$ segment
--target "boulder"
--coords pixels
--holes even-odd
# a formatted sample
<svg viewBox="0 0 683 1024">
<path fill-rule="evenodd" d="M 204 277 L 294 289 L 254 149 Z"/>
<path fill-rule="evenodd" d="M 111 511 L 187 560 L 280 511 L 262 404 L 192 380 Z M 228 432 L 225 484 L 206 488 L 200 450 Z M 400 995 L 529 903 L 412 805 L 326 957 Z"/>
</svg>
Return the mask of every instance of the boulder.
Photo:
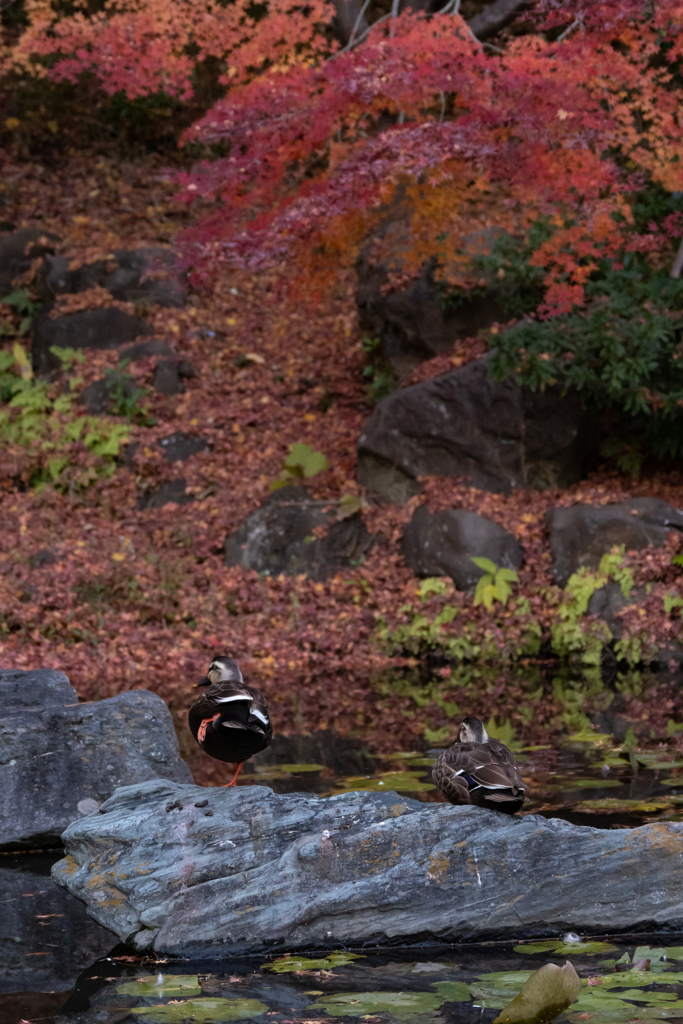
<svg viewBox="0 0 683 1024">
<path fill-rule="evenodd" d="M 0 919 L 0 954 L 3 969 L 0 975 L 0 994 L 18 992 L 64 992 L 72 987 L 80 971 L 110 950 L 115 941 L 113 936 L 87 914 L 85 906 L 51 881 L 50 872 L 56 857 L 54 853 L 4 856 L 0 868 L 0 889 L 3 913 Z"/>
<path fill-rule="evenodd" d="M 170 250 L 159 247 L 143 247 L 135 250 L 116 250 L 111 255 L 112 259 L 103 259 L 73 269 L 69 269 L 69 262 L 64 256 L 48 256 L 39 270 L 36 283 L 39 292 L 48 300 L 62 294 L 80 293 L 96 286 L 106 288 L 114 298 L 122 301 L 158 303 L 163 306 L 180 307 L 184 304 L 187 288 L 177 264 L 177 258 Z"/>
<path fill-rule="evenodd" d="M 132 362 L 155 356 L 167 358 L 176 357 L 176 355 L 168 344 L 160 339 L 153 339 L 149 341 L 139 342 L 122 349 L 119 353 L 119 360 Z"/>
<path fill-rule="evenodd" d="M 500 303 L 499 288 L 492 287 L 469 294 L 464 290 L 459 302 L 447 301 L 443 290 L 434 279 L 434 262 L 425 263 L 419 274 L 401 287 L 391 287 L 392 278 L 401 273 L 404 256 L 414 245 L 414 235 L 410 218 L 410 206 L 399 196 L 362 252 L 357 264 L 358 284 L 356 295 L 360 326 L 363 333 L 380 341 L 381 354 L 399 377 L 404 377 L 421 362 L 452 350 L 457 340 L 476 336 L 479 330 L 508 319 Z M 490 226 L 467 237 L 464 242 L 470 257 L 489 250 L 501 230 Z"/>
<path fill-rule="evenodd" d="M 537 393 L 509 381 L 495 382 L 488 374 L 488 358 L 479 359 L 459 369 L 397 391 L 378 403 L 359 438 L 358 480 L 373 493 L 390 501 L 402 478 L 407 484 L 420 475 L 466 477 L 474 487 L 506 494 L 515 488 L 544 488 L 566 486 L 581 479 L 595 446 L 595 433 L 576 395 L 563 395 L 553 387 Z M 387 490 L 387 467 L 392 467 L 391 488 Z"/>
<path fill-rule="evenodd" d="M 645 497 L 623 502 L 598 506 L 579 504 L 564 508 L 551 509 L 546 513 L 545 522 L 550 534 L 550 543 L 553 560 L 552 577 L 558 585 L 565 586 L 570 576 L 581 567 L 597 569 L 602 557 L 614 547 L 624 545 L 626 550 L 639 550 L 651 545 L 661 547 L 666 543 L 670 532 L 683 530 L 683 512 L 659 499 Z"/>
<path fill-rule="evenodd" d="M 192 495 L 186 493 L 186 479 L 180 478 L 163 482 L 158 488 L 142 493 L 138 500 L 137 508 L 142 510 L 149 509 L 160 509 L 170 503 L 174 503 L 178 505 L 185 505 L 195 500 Z"/>
<path fill-rule="evenodd" d="M 154 388 L 157 393 L 171 396 L 183 393 L 185 389 L 182 379 L 195 376 L 195 371 L 187 359 L 180 357 L 160 359 L 155 367 L 154 382 Z"/>
<path fill-rule="evenodd" d="M 111 411 L 116 412 L 117 408 L 111 409 L 112 404 L 116 405 L 116 399 L 119 395 L 125 399 L 131 399 L 139 390 L 135 381 L 130 375 L 114 369 L 105 376 L 87 386 L 79 395 L 79 402 L 85 405 L 90 415 L 101 415 Z"/>
<path fill-rule="evenodd" d="M 55 243 L 59 241 L 58 237 L 48 232 L 33 228 L 23 228 L 6 235 L 0 241 L 0 299 L 13 291 L 13 283 L 15 279 L 25 274 L 30 270 L 32 261 L 50 251 Z"/>
<path fill-rule="evenodd" d="M 32 358 L 34 370 L 39 374 L 47 373 L 59 366 L 59 360 L 49 351 L 52 346 L 77 349 L 92 348 L 99 350 L 115 348 L 132 341 L 138 336 L 151 334 L 151 330 L 147 323 L 139 318 L 112 307 L 107 307 L 81 311 L 51 319 L 49 315 L 50 308 L 48 304 L 32 321 Z"/>
<path fill-rule="evenodd" d="M 402 552 L 407 565 L 420 577 L 451 575 L 457 590 L 470 590 L 485 572 L 472 562 L 472 557 L 486 557 L 498 566 L 517 570 L 524 560 L 522 549 L 517 540 L 500 525 L 485 517 L 464 509 L 430 512 L 426 505 L 417 508 L 403 535 Z"/>
<path fill-rule="evenodd" d="M 624 594 L 619 583 L 611 582 L 595 591 L 590 599 L 587 610 L 589 614 L 595 614 L 604 620 L 609 628 L 614 640 L 622 639 L 624 632 L 623 622 L 618 613 L 628 608 L 636 606 L 647 598 L 647 587 L 635 587 L 627 598 Z M 646 655 L 645 660 L 661 667 L 673 662 L 683 663 L 683 645 L 678 640 L 670 639 Z"/>
<path fill-rule="evenodd" d="M 31 672 L 0 672 L 0 850 L 31 849 L 58 845 L 60 835 L 69 823 L 97 808 L 120 786 L 157 778 L 183 782 L 191 781 L 191 773 L 180 757 L 172 718 L 161 697 L 144 690 L 128 692 L 105 700 L 80 704 L 65 675 L 47 670 Z"/>
<path fill-rule="evenodd" d="M 624 830 L 603 830 L 530 815 L 516 818 L 478 807 L 420 803 L 392 793 L 353 791 L 323 799 L 300 793 L 277 795 L 266 787 L 202 788 L 157 780 L 122 788 L 93 814 L 72 824 L 63 835 L 66 857 L 53 867 L 53 879 L 86 903 L 94 919 L 140 950 L 178 956 L 226 959 L 245 953 L 400 944 L 521 938 L 577 932 L 674 931 L 683 927 L 683 823 L 665 822 Z"/>
<path fill-rule="evenodd" d="M 338 521 L 335 501 L 313 501 L 305 487 L 289 485 L 273 492 L 266 500 L 225 542 L 225 564 L 230 567 L 239 565 L 271 576 L 304 574 L 315 580 L 327 579 L 341 569 L 361 560 L 373 542 L 359 514 Z M 321 528 L 326 531 L 321 538 L 314 533 Z"/>
<path fill-rule="evenodd" d="M 161 439 L 158 443 L 162 450 L 165 459 L 170 462 L 181 462 L 200 452 L 209 450 L 210 446 L 208 441 L 204 438 L 192 436 L 183 432 L 178 431 Z"/>
</svg>

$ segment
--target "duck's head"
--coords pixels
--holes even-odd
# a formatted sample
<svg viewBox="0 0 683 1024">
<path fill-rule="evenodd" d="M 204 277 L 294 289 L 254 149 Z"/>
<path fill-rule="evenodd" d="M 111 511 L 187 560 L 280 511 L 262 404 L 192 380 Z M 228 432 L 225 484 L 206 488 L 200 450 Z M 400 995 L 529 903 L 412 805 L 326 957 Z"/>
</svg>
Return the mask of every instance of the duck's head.
<svg viewBox="0 0 683 1024">
<path fill-rule="evenodd" d="M 212 661 L 206 675 L 195 686 L 199 687 L 204 686 L 213 685 L 220 682 L 228 682 L 243 683 L 243 676 L 236 662 L 232 659 L 226 656 L 217 656 Z"/>
<path fill-rule="evenodd" d="M 467 717 L 462 722 L 459 736 L 460 742 L 479 743 L 479 744 L 486 743 L 489 738 L 483 723 L 478 719 L 474 717 Z"/>
</svg>

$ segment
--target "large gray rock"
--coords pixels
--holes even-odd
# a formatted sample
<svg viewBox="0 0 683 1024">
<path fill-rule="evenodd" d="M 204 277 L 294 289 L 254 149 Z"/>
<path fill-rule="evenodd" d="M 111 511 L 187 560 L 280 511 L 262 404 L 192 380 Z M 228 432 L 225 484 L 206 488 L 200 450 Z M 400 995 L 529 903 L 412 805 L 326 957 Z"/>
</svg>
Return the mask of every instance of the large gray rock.
<svg viewBox="0 0 683 1024">
<path fill-rule="evenodd" d="M 0 850 L 29 849 L 58 846 L 60 836 L 69 823 L 93 811 L 120 786 L 160 778 L 181 782 L 192 782 L 191 773 L 180 757 L 171 715 L 162 699 L 149 691 L 132 691 L 101 701 L 80 704 L 65 675 L 47 670 L 34 672 L 3 672 L 0 679 Z"/>
<path fill-rule="evenodd" d="M 315 580 L 327 579 L 341 569 L 362 558 L 370 547 L 372 539 L 360 515 L 338 520 L 334 501 L 313 501 L 305 487 L 287 486 L 275 491 L 225 542 L 225 564 L 230 567 L 238 565 L 274 576 L 281 574 L 290 575 L 305 574 Z M 314 531 L 322 526 L 327 531 L 323 537 L 317 537 Z"/>
<path fill-rule="evenodd" d="M 550 543 L 553 560 L 552 573 L 554 581 L 561 586 L 565 586 L 571 574 L 584 567 L 596 570 L 602 557 L 614 547 L 624 545 L 626 550 L 639 550 L 651 545 L 661 547 L 666 543 L 670 532 L 683 530 L 683 512 L 659 499 L 643 497 L 628 501 L 600 506 L 578 504 L 569 507 L 551 509 L 546 513 L 545 522 L 550 534 Z"/>
<path fill-rule="evenodd" d="M 421 362 L 453 349 L 457 340 L 476 336 L 479 330 L 506 319 L 495 287 L 471 295 L 464 291 L 460 303 L 445 303 L 443 290 L 434 281 L 434 263 L 424 264 L 418 277 L 412 277 L 401 287 L 392 287 L 392 277 L 400 276 L 406 253 L 414 247 L 414 232 L 410 218 L 412 208 L 400 199 L 391 208 L 362 252 L 357 265 L 358 283 L 356 296 L 362 332 L 379 340 L 381 354 L 399 377 L 404 377 Z M 465 238 L 465 245 L 470 257 L 489 250 L 501 231 L 493 226 Z"/>
<path fill-rule="evenodd" d="M 517 540 L 497 523 L 469 510 L 446 510 L 430 513 L 427 506 L 423 505 L 416 509 L 402 537 L 402 552 L 406 562 L 416 575 L 425 577 L 450 575 L 457 589 L 468 590 L 475 585 L 484 572 L 472 562 L 472 557 L 486 557 L 498 566 L 517 570 L 524 560 L 522 549 Z"/>
<path fill-rule="evenodd" d="M 62 294 L 80 293 L 96 286 L 104 287 L 115 299 L 133 302 L 154 302 L 164 306 L 182 306 L 186 296 L 187 287 L 179 268 L 175 254 L 169 250 L 159 247 L 144 247 L 134 250 L 115 250 L 110 260 L 101 260 L 69 270 L 69 262 L 64 256 L 47 256 L 37 276 L 37 287 L 46 300 Z"/>
<path fill-rule="evenodd" d="M 138 948 L 184 956 L 231 957 L 238 953 L 440 940 L 450 941 L 563 934 L 567 931 L 615 932 L 683 928 L 683 823 L 660 823 L 627 830 L 601 830 L 533 816 L 514 818 L 476 807 L 422 804 L 391 793 L 351 792 L 323 799 L 307 794 L 277 795 L 265 787 L 201 788 L 156 781 L 121 789 L 94 814 L 71 825 L 63 835 L 67 856 L 53 868 L 53 878 L 86 903 L 93 918 Z"/>
<path fill-rule="evenodd" d="M 15 278 L 22 276 L 30 270 L 32 261 L 53 249 L 55 243 L 59 241 L 58 237 L 48 232 L 33 228 L 23 228 L 4 236 L 0 241 L 0 299 L 12 291 Z"/>
<path fill-rule="evenodd" d="M 594 445 L 594 436 L 577 396 L 562 395 L 553 388 L 535 393 L 510 381 L 497 382 L 489 377 L 486 357 L 451 372 L 398 391 L 379 402 L 359 438 L 358 480 L 371 491 L 381 494 L 386 481 L 379 470 L 382 465 L 390 466 L 407 480 L 422 476 L 466 477 L 474 487 L 505 494 L 516 488 L 542 488 L 564 486 L 581 479 Z"/>
<path fill-rule="evenodd" d="M 589 614 L 597 615 L 606 622 L 615 641 L 621 639 L 624 634 L 624 624 L 620 612 L 636 607 L 646 600 L 648 595 L 646 587 L 636 587 L 626 596 L 619 583 L 611 582 L 595 591 L 590 599 L 587 610 Z M 642 652 L 642 661 L 664 667 L 672 662 L 683 663 L 683 644 L 672 638 Z M 650 735 L 648 727 L 644 735 Z"/>
<path fill-rule="evenodd" d="M 115 941 L 113 935 L 88 916 L 85 907 L 52 881 L 50 871 L 56 857 L 55 853 L 5 856 L 0 864 L 0 901 L 2 908 L 0 919 L 0 958 L 3 966 L 0 975 L 0 993 L 65 991 L 72 987 L 80 971 L 111 949 Z"/>
<path fill-rule="evenodd" d="M 49 317 L 50 308 L 48 304 L 32 321 L 32 359 L 35 372 L 43 374 L 59 367 L 59 361 L 50 351 L 52 346 L 77 349 L 90 348 L 100 350 L 116 348 L 132 341 L 139 336 L 151 334 L 151 330 L 146 322 L 117 308 L 107 307 L 80 311 L 53 319 Z"/>
</svg>

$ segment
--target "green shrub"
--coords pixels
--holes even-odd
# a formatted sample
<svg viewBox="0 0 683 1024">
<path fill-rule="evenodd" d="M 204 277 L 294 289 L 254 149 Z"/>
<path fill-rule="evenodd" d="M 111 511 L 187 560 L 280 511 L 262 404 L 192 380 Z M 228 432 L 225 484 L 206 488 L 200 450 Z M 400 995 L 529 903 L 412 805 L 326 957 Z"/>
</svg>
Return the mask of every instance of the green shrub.
<svg viewBox="0 0 683 1024">
<path fill-rule="evenodd" d="M 67 390 L 63 390 L 59 385 L 35 378 L 28 355 L 20 343 L 16 342 L 11 351 L 0 350 L 0 444 L 6 450 L 14 448 L 27 483 L 32 487 L 51 483 L 65 490 L 86 487 L 99 477 L 113 475 L 120 446 L 129 438 L 130 428 L 127 424 L 114 423 L 80 413 L 76 401 L 76 388 L 83 382 L 76 376 L 66 376 Z M 51 351 L 61 360 L 63 370 L 70 371 L 75 361 L 83 361 L 83 353 L 54 346 Z M 84 450 L 88 456 L 83 465 L 81 457 Z"/>
</svg>

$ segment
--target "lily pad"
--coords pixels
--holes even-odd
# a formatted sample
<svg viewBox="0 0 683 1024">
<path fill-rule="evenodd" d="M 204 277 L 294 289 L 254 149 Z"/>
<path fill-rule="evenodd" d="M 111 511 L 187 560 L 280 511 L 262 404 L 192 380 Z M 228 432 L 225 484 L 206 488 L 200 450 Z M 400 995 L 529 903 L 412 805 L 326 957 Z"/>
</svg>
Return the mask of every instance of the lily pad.
<svg viewBox="0 0 683 1024">
<path fill-rule="evenodd" d="M 281 764 L 283 765 L 261 766 L 254 766 L 254 773 L 261 779 L 277 778 L 294 774 L 323 771 L 324 766 L 316 764 Z"/>
<path fill-rule="evenodd" d="M 604 779 L 576 778 L 567 777 L 558 779 L 558 785 L 552 788 L 565 790 L 576 789 L 593 789 L 620 787 L 624 784 L 621 780 L 608 778 Z"/>
<path fill-rule="evenodd" d="M 664 799 L 647 801 L 634 799 L 604 798 L 603 799 L 587 800 L 578 804 L 576 809 L 601 811 L 610 810 L 620 810 L 634 812 L 640 811 L 645 812 L 650 812 L 665 809 L 671 802 Z"/>
<path fill-rule="evenodd" d="M 474 999 L 476 1005 L 482 1006 L 493 1009 L 502 1009 L 517 995 L 523 985 L 533 972 L 529 971 L 516 971 L 514 972 L 492 972 L 480 975 L 476 981 L 470 985 L 470 992 Z"/>
<path fill-rule="evenodd" d="M 433 790 L 437 788 L 433 783 L 426 781 L 420 781 L 425 777 L 425 772 L 396 771 L 369 778 L 364 776 L 346 778 L 335 791 L 336 793 L 361 790 L 374 791 L 412 792 Z"/>
<path fill-rule="evenodd" d="M 470 990 L 468 985 L 463 982 L 453 981 L 445 981 L 432 984 L 432 988 L 436 989 L 439 994 L 445 1002 L 465 1002 L 470 1000 Z"/>
<path fill-rule="evenodd" d="M 268 1011 L 268 1006 L 258 1000 L 243 998 L 234 1000 L 222 998 L 199 998 L 156 1005 L 131 1008 L 128 1012 L 135 1015 L 144 1015 L 151 1024 L 182 1024 L 189 1019 L 195 1024 L 218 1024 L 260 1016 Z"/>
<path fill-rule="evenodd" d="M 678 787 L 683 787 L 683 777 L 679 778 L 674 777 L 670 778 L 661 780 L 660 785 L 673 788 Z"/>
<path fill-rule="evenodd" d="M 570 955 L 576 953 L 584 954 L 613 952 L 618 948 L 609 942 L 593 941 L 565 943 L 564 941 L 554 941 L 550 940 L 545 942 L 530 943 L 516 946 L 513 950 L 518 953 L 530 954 L 554 951 L 558 955 Z"/>
<path fill-rule="evenodd" d="M 261 965 L 261 969 L 267 969 L 279 974 L 284 973 L 290 973 L 303 970 L 331 970 L 349 963 L 356 959 L 363 958 L 360 954 L 355 954 L 342 951 L 334 951 L 325 958 L 314 959 L 295 954 L 272 962 Z"/>
<path fill-rule="evenodd" d="M 541 1024 L 541 1022 L 551 1021 L 576 1001 L 581 991 L 581 982 L 572 964 L 568 960 L 562 967 L 551 963 L 545 964 L 532 974 L 522 987 L 521 991 L 501 1012 L 495 1019 L 494 1024 Z"/>
<path fill-rule="evenodd" d="M 399 1020 L 420 1013 L 434 1011 L 444 1003 L 445 997 L 427 992 L 380 992 L 337 993 L 316 1001 L 308 1007 L 309 1012 L 321 1010 L 333 1016 L 362 1016 L 381 1013 L 386 1013 Z"/>
<path fill-rule="evenodd" d="M 186 997 L 201 994 L 201 988 L 199 984 L 197 975 L 177 975 L 160 973 L 156 975 L 149 975 L 124 982 L 116 987 L 116 993 L 123 995 L 154 997 L 181 995 Z"/>
<path fill-rule="evenodd" d="M 665 952 L 667 960 L 683 960 L 683 945 L 678 947 L 666 947 Z"/>
</svg>

